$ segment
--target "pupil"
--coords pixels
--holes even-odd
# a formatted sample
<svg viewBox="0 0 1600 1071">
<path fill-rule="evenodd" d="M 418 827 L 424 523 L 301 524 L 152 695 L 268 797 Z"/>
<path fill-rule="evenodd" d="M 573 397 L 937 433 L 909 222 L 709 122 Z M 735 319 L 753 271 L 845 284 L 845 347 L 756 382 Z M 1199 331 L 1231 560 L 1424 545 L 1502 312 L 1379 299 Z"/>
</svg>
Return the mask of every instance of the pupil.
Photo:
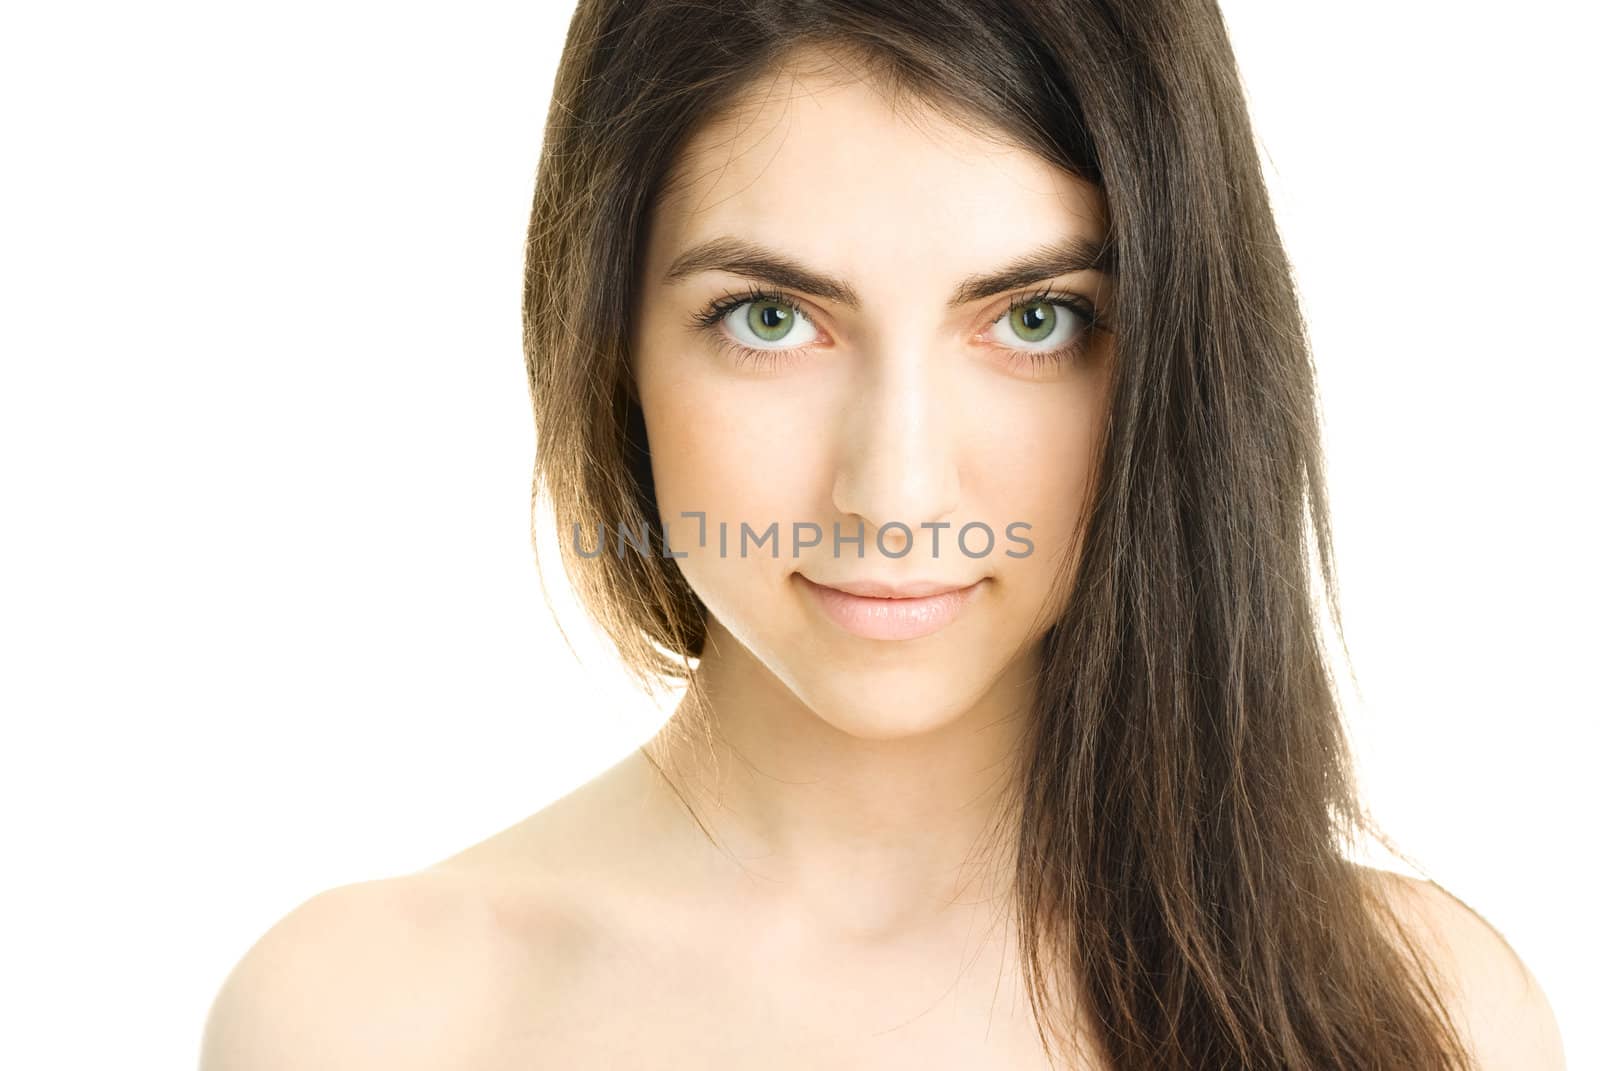
<svg viewBox="0 0 1600 1071">
<path fill-rule="evenodd" d="M 1031 306 L 1028 311 L 1024 314 L 1025 323 L 1031 329 L 1036 329 L 1042 325 L 1042 317 L 1038 311 L 1038 306 Z"/>
<path fill-rule="evenodd" d="M 773 328 L 781 324 L 783 317 L 782 313 L 776 306 L 769 306 L 762 311 L 761 316 L 763 325 L 768 328 Z"/>
</svg>

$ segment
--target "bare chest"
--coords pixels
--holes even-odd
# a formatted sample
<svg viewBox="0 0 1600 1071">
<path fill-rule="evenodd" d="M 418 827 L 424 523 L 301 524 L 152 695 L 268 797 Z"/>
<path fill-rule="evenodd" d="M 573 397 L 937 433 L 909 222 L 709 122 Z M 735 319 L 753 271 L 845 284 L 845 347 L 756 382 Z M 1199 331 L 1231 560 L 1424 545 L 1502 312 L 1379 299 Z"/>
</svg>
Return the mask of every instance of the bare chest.
<svg viewBox="0 0 1600 1071">
<path fill-rule="evenodd" d="M 709 1071 L 740 1069 L 895 1069 L 983 1071 L 1091 1071 L 1090 1064 L 1047 1061 L 1020 976 L 981 951 L 964 963 L 957 957 L 944 968 L 891 954 L 832 958 L 823 950 L 769 961 L 712 943 L 678 946 L 647 943 L 591 954 L 525 986 L 498 1012 L 498 1029 L 473 1064 L 474 1068 L 628 1068 Z"/>
</svg>

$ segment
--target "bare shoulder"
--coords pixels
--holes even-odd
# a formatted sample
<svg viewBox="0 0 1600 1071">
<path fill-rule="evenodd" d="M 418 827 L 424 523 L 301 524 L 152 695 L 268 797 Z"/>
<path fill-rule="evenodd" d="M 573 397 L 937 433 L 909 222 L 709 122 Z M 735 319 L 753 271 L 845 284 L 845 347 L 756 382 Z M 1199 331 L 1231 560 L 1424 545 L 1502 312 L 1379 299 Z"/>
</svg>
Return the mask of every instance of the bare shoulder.
<svg viewBox="0 0 1600 1071">
<path fill-rule="evenodd" d="M 636 758 L 632 757 L 521 821 L 419 872 L 328 889 L 294 908 L 252 946 L 223 982 L 206 1020 L 200 1071 L 241 1071 L 482 1068 L 546 1057 L 564 1036 L 575 994 L 595 994 L 594 968 L 623 956 L 617 947 L 645 929 L 633 924 L 641 897 L 663 878 L 664 824 L 639 802 L 657 790 Z"/>
<path fill-rule="evenodd" d="M 202 1044 L 201 1071 L 276 1071 L 284 1069 L 436 1068 L 467 1065 L 488 1031 L 527 950 L 505 941 L 492 902 L 459 880 L 426 872 L 336 887 L 311 897 L 273 925 L 244 955 L 223 982 L 207 1017 Z"/>
<path fill-rule="evenodd" d="M 1556 1019 L 1541 986 L 1505 938 L 1482 916 L 1437 883 L 1377 869 L 1366 869 L 1367 875 L 1404 930 L 1435 968 L 1445 1001 L 1484 1071 L 1561 1071 L 1566 1067 Z"/>
</svg>

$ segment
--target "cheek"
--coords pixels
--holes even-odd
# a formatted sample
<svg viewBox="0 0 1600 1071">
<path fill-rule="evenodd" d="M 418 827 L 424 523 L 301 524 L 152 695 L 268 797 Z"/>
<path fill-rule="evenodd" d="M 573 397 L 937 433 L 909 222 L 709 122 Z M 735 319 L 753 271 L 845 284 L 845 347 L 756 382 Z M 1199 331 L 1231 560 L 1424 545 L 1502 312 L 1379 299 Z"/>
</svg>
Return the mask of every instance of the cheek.
<svg viewBox="0 0 1600 1071">
<path fill-rule="evenodd" d="M 775 431 L 772 419 L 757 406 L 741 403 L 725 386 L 711 383 L 680 383 L 664 405 L 644 405 L 659 505 L 668 521 L 680 511 L 705 511 L 708 525 L 724 520 L 734 527 L 742 520 L 758 527 L 784 519 L 804 504 L 793 500 L 805 485 L 805 472 L 809 462 L 805 441 L 789 433 Z"/>
<path fill-rule="evenodd" d="M 787 528 L 793 520 L 813 516 L 820 506 L 811 493 L 820 463 L 816 430 L 796 426 L 798 405 L 778 392 L 739 391 L 738 386 L 707 377 L 681 379 L 654 397 L 640 392 L 648 429 L 660 519 L 667 525 L 678 568 L 723 625 L 747 643 L 755 643 L 756 624 L 770 612 L 773 591 L 797 565 Z M 751 544 L 746 555 L 741 557 L 741 526 L 747 524 L 757 539 L 775 522 L 779 525 L 778 557 L 772 557 L 773 540 Z"/>
<path fill-rule="evenodd" d="M 739 404 L 714 383 L 678 389 L 670 406 L 646 410 L 660 517 L 667 526 L 677 567 L 722 627 L 753 651 L 769 650 L 772 646 L 773 608 L 787 576 L 799 563 L 790 554 L 789 522 L 816 513 L 817 504 L 806 498 L 811 462 L 799 443 L 786 444 L 757 406 Z M 773 522 L 779 523 L 778 556 L 773 558 L 772 541 L 754 543 L 741 555 L 742 524 L 759 538 Z"/>
<path fill-rule="evenodd" d="M 1014 597 L 1044 602 L 1058 574 L 1068 567 L 1074 531 L 1086 502 L 1086 494 L 1093 476 L 1091 455 L 1102 417 L 1094 392 L 1066 391 L 1041 393 L 1038 403 L 1014 406 L 1008 411 L 1006 433 L 987 438 L 983 497 L 999 519 L 995 529 L 1004 538 L 1006 524 L 1024 521 L 1030 526 L 1017 532 L 1034 545 L 1024 558 L 1006 559 L 998 566 Z"/>
</svg>

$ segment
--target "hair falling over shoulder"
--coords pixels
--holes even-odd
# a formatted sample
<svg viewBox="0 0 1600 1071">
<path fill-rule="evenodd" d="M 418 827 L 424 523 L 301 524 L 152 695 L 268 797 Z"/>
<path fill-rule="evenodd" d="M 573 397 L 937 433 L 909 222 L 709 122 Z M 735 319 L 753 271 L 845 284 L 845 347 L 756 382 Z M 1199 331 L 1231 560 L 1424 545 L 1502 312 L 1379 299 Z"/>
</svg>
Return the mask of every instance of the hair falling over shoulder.
<svg viewBox="0 0 1600 1071">
<path fill-rule="evenodd" d="M 692 4 L 580 0 L 567 37 L 548 115 L 526 248 L 524 345 L 538 438 L 534 499 L 548 498 L 562 531 L 622 523 L 660 535 L 619 308 L 633 309 L 643 225 L 683 143 L 763 73 L 805 44 L 854 60 L 885 88 L 1035 153 L 1105 191 L 1119 287 L 1118 358 L 1092 502 L 1068 608 L 1047 634 L 1039 701 L 1011 815 L 1022 833 L 1015 874 L 1027 990 L 1047 1048 L 1085 1047 L 1117 1069 L 1444 1069 L 1470 1066 L 1424 958 L 1400 931 L 1368 873 L 1345 854 L 1358 837 L 1377 834 L 1357 799 L 1329 652 L 1320 639 L 1319 593 L 1342 646 L 1312 359 L 1290 269 L 1271 211 L 1233 52 L 1214 0 L 701 0 Z M 632 555 L 579 558 L 562 542 L 563 562 L 577 590 L 642 682 L 685 678 L 705 639 L 705 610 L 670 558 Z M 1094 1036 L 1074 1036 L 1057 995 L 1071 990 L 1087 1003 Z"/>
</svg>

